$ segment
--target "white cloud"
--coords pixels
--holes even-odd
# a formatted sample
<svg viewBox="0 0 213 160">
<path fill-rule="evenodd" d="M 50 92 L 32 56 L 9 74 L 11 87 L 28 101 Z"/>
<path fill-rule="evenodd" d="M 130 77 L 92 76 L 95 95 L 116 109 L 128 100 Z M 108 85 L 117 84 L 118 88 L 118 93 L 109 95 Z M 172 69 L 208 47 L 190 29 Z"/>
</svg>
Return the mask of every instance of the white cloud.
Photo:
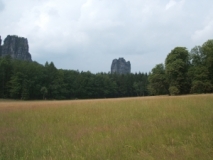
<svg viewBox="0 0 213 160">
<path fill-rule="evenodd" d="M 175 9 L 173 8 L 181 9 L 185 3 L 185 0 L 171 0 L 166 4 L 165 8 L 166 10 Z"/>
<path fill-rule="evenodd" d="M 177 4 L 178 3 L 174 0 L 170 0 L 167 4 L 165 8 L 166 8 L 166 10 L 170 9 L 171 8 Z"/>
<path fill-rule="evenodd" d="M 210 21 L 208 24 L 201 29 L 196 30 L 192 36 L 192 40 L 199 43 L 204 43 L 202 42 L 209 40 L 207 39 L 211 39 L 213 38 L 212 34 L 213 36 L 213 21 Z"/>
</svg>

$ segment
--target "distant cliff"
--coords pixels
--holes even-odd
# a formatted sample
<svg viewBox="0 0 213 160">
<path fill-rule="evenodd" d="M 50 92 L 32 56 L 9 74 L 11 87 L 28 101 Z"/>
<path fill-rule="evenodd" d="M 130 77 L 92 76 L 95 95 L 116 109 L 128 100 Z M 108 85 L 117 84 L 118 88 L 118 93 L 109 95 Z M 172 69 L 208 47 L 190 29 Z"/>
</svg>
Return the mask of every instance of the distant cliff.
<svg viewBox="0 0 213 160">
<path fill-rule="evenodd" d="M 28 40 L 26 38 L 15 36 L 11 36 L 9 35 L 5 38 L 3 46 L 1 43 L 2 42 L 1 37 L 0 35 L 0 56 L 4 56 L 9 55 L 13 58 L 16 59 L 24 60 L 28 61 L 32 61 L 31 56 L 31 54 L 29 52 Z"/>
<path fill-rule="evenodd" d="M 126 74 L 131 73 L 131 65 L 129 61 L 125 62 L 127 61 L 123 58 L 118 58 L 120 59 L 114 59 L 112 62 L 111 69 L 111 73 Z"/>
</svg>

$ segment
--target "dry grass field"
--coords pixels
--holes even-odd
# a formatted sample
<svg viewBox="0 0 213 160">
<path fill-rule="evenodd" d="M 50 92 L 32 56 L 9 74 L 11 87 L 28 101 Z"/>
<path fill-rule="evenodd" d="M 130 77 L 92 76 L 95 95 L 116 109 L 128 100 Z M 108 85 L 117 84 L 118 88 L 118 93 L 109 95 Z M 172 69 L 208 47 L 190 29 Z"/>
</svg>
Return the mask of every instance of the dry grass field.
<svg viewBox="0 0 213 160">
<path fill-rule="evenodd" d="M 34 159 L 48 159 L 97 160 L 132 160 L 143 159 L 147 160 L 164 159 L 199 159 L 209 160 L 213 158 L 213 94 L 177 96 L 168 96 L 136 98 L 107 99 L 95 100 L 50 101 L 14 101 L 0 100 L 0 160 L 12 160 L 19 159 L 23 160 Z"/>
</svg>

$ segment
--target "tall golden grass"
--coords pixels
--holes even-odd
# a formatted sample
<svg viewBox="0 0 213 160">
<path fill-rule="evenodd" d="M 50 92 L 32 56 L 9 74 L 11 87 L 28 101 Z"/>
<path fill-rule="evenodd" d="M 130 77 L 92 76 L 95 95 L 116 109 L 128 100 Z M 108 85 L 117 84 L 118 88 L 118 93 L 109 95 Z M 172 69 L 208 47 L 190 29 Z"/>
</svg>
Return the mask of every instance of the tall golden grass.
<svg viewBox="0 0 213 160">
<path fill-rule="evenodd" d="M 205 95 L 177 96 L 178 97 L 168 96 L 137 98 L 106 99 L 96 100 L 51 101 L 14 101 L 0 100 L 0 160 L 11 159 L 81 159 L 90 160 L 101 159 L 122 159 L 120 160 L 140 159 L 212 159 L 213 155 L 213 94 L 207 94 Z"/>
</svg>

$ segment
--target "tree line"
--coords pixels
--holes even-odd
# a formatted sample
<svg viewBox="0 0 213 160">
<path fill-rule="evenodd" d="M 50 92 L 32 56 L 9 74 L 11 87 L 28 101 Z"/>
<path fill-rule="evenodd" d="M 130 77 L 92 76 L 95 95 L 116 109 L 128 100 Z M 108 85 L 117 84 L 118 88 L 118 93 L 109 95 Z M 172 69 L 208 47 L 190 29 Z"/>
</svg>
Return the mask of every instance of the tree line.
<svg viewBox="0 0 213 160">
<path fill-rule="evenodd" d="M 31 62 L 12 59 L 10 56 L 0 57 L 0 98 L 7 98 L 28 100 L 39 99 L 76 99 L 99 98 L 131 97 L 136 96 L 161 95 L 177 95 L 195 93 L 209 93 L 213 92 L 213 40 L 209 40 L 201 46 L 195 46 L 190 52 L 184 47 L 176 47 L 168 54 L 165 60 L 165 64 L 162 63 L 155 66 L 150 73 L 139 73 L 120 75 L 121 74 L 101 73 L 94 74 L 88 71 L 86 72 L 82 72 L 71 70 L 57 69 L 53 62 L 46 62 L 44 66 L 36 62 Z"/>
<path fill-rule="evenodd" d="M 149 82 L 148 89 L 150 95 L 159 95 L 163 94 L 178 95 L 186 94 L 201 93 L 213 93 L 213 40 L 208 40 L 201 46 L 196 46 L 192 48 L 190 52 L 184 47 L 177 47 L 172 50 L 167 56 L 165 60 L 165 64 L 161 63 L 156 65 L 152 70 L 148 78 Z"/>
<path fill-rule="evenodd" d="M 121 97 L 144 96 L 148 95 L 147 87 L 148 83 L 148 75 L 145 73 L 128 74 L 124 75 L 105 73 L 100 73 L 94 74 L 88 71 L 86 72 L 82 72 L 71 70 L 58 69 L 55 67 L 53 62 L 46 62 L 44 66 L 36 62 L 31 62 L 12 59 L 10 56 L 0 57 L 0 98 L 7 98 L 28 100 L 29 99 L 77 99 L 98 98 L 108 98 Z"/>
</svg>

